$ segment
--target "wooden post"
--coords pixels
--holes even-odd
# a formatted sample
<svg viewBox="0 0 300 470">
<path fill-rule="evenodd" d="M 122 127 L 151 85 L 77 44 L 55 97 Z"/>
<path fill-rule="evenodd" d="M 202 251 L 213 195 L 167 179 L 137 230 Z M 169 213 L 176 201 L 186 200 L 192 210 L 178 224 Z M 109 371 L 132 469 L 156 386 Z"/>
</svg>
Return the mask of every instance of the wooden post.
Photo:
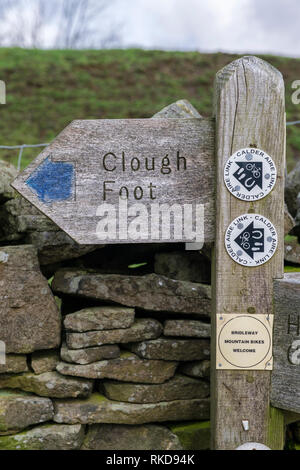
<svg viewBox="0 0 300 470">
<path fill-rule="evenodd" d="M 300 361 L 299 353 L 300 317 L 300 273 L 286 273 L 283 279 L 274 281 L 274 300 L 275 316 L 274 339 L 274 355 L 276 359 L 272 376 L 271 404 L 275 407 L 292 412 L 297 413 L 300 421 L 300 375 L 299 371 Z"/>
<path fill-rule="evenodd" d="M 4 81 L 0 80 L 0 104 L 6 104 L 6 86 Z"/>
<path fill-rule="evenodd" d="M 269 411 L 268 434 L 267 442 L 267 446 L 273 450 L 283 450 L 285 443 L 285 433 L 286 429 L 285 416 L 282 410 L 276 408 L 270 407 Z"/>
<path fill-rule="evenodd" d="M 284 84 L 281 74 L 269 64 L 255 57 L 244 57 L 229 64 L 216 75 L 215 93 L 216 143 L 216 231 L 213 268 L 213 296 L 214 302 L 212 320 L 213 331 L 212 360 L 212 449 L 234 449 L 247 442 L 255 442 L 267 445 L 270 441 L 268 434 L 270 382 L 271 372 L 264 370 L 216 370 L 216 315 L 229 314 L 259 314 L 268 315 L 273 313 L 273 280 L 283 277 L 284 184 L 285 150 L 285 121 Z M 238 149 L 250 147 L 261 149 L 271 156 L 277 167 L 277 182 L 271 193 L 259 201 L 248 202 L 238 199 L 229 192 L 224 183 L 224 166 L 229 157 Z M 240 215 L 251 213 L 260 214 L 272 221 L 278 235 L 278 245 L 276 253 L 268 262 L 257 267 L 245 267 L 238 264 L 229 256 L 225 248 L 225 233 L 230 223 Z M 249 426 L 247 431 L 243 425 L 246 420 Z"/>
</svg>

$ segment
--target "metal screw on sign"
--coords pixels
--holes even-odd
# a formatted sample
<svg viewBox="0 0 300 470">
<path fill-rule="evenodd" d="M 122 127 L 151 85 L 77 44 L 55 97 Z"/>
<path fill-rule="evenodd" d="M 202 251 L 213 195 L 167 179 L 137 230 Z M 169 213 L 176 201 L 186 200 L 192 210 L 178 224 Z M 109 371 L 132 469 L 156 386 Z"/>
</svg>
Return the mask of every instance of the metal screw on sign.
<svg viewBox="0 0 300 470">
<path fill-rule="evenodd" d="M 249 443 L 245 443 L 235 449 L 236 450 L 248 450 L 246 451 L 253 450 L 271 450 L 270 448 L 265 445 L 260 443 L 250 442 Z"/>
</svg>

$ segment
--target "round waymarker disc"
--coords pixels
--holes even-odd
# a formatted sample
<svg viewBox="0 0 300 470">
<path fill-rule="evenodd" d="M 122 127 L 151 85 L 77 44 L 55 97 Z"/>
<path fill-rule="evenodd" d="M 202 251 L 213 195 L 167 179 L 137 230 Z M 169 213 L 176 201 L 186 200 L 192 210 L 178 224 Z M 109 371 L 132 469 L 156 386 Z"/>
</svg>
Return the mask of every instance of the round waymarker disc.
<svg viewBox="0 0 300 470">
<path fill-rule="evenodd" d="M 275 164 L 271 157 L 265 152 L 259 149 L 253 148 L 243 148 L 234 153 L 227 161 L 224 168 L 224 181 L 227 188 L 236 198 L 246 201 L 253 201 L 262 199 L 271 192 L 275 185 L 277 176 L 277 172 Z"/>
<path fill-rule="evenodd" d="M 225 234 L 225 245 L 228 255 L 237 263 L 243 266 L 250 267 L 254 267 L 259 266 L 269 261 L 274 254 L 277 248 L 278 240 L 276 229 L 269 219 L 259 214 L 244 214 L 241 215 L 231 222 Z"/>
</svg>

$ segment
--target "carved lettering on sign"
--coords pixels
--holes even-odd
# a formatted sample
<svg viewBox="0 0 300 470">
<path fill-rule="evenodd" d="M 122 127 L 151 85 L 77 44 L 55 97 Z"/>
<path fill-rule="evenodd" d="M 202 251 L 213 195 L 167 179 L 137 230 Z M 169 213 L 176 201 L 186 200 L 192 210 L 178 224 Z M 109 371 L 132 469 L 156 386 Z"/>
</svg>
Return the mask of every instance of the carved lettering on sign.
<svg viewBox="0 0 300 470">
<path fill-rule="evenodd" d="M 274 303 L 275 311 L 274 334 L 274 369 L 272 373 L 271 403 L 274 407 L 283 409 L 295 413 L 300 413 L 300 307 L 300 272 L 286 273 L 282 279 L 278 279 L 274 281 Z"/>
<path fill-rule="evenodd" d="M 54 222 L 78 243 L 87 244 L 120 243 L 193 242 L 213 241 L 214 236 L 214 127 L 212 119 L 153 119 L 73 121 L 18 177 L 13 183 L 13 187 Z"/>
<path fill-rule="evenodd" d="M 288 316 L 288 320 L 287 325 L 288 325 L 287 334 L 291 334 L 299 336 L 300 334 L 300 315 L 298 314 L 291 314 Z"/>
<path fill-rule="evenodd" d="M 288 351 L 288 358 L 291 364 L 296 365 L 300 365 L 300 339 L 294 341 L 293 342 Z"/>
</svg>

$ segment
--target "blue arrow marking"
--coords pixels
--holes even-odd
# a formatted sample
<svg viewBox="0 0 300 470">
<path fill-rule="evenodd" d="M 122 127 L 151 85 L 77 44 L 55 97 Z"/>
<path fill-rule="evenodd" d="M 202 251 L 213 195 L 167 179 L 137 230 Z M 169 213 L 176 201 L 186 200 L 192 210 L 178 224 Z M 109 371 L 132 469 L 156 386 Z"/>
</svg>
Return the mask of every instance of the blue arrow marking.
<svg viewBox="0 0 300 470">
<path fill-rule="evenodd" d="M 49 156 L 43 161 L 26 181 L 26 183 L 34 192 L 41 201 L 45 203 L 50 203 L 69 199 L 72 195 L 72 191 L 74 175 L 74 167 L 72 163 L 58 162 L 52 162 Z"/>
</svg>

